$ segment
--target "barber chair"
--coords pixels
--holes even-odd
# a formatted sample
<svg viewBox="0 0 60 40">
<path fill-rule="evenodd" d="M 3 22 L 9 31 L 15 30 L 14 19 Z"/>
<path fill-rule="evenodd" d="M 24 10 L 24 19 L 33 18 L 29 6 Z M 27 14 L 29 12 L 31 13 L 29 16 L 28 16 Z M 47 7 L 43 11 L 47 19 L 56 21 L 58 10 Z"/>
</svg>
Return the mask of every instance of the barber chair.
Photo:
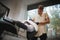
<svg viewBox="0 0 60 40">
<path fill-rule="evenodd" d="M 0 21 L 0 40 L 1 40 L 2 37 L 1 36 L 4 31 L 10 32 L 14 34 L 18 35 L 17 30 L 15 26 L 14 24 L 13 26 L 13 22 L 9 21 L 8 23 L 8 21 L 4 19 L 3 21 Z M 10 22 L 11 22 L 11 23 L 10 24 Z"/>
</svg>

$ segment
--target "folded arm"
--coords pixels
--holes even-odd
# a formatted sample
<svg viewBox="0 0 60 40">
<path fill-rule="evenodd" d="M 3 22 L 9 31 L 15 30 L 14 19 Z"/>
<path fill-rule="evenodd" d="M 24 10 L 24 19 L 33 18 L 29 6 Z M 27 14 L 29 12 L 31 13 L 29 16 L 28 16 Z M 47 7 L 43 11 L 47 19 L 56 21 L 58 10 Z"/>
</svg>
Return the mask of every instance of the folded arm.
<svg viewBox="0 0 60 40">
<path fill-rule="evenodd" d="M 46 24 L 50 23 L 50 20 L 47 14 L 46 13 L 45 20 L 46 21 L 40 22 L 38 23 L 40 24 Z"/>
</svg>

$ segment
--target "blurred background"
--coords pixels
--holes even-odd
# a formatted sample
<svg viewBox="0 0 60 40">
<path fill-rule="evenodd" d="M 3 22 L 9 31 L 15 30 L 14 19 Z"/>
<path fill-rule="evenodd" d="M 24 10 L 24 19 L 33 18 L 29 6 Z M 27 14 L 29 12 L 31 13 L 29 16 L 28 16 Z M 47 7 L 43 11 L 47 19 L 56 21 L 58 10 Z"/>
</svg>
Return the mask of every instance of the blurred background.
<svg viewBox="0 0 60 40">
<path fill-rule="evenodd" d="M 37 15 L 38 12 L 37 12 L 37 7 L 38 7 L 38 5 L 40 5 L 40 4 L 44 5 L 44 13 L 46 13 L 47 12 L 49 16 L 50 19 L 50 24 L 47 24 L 46 28 L 47 28 L 46 31 L 47 31 L 47 36 L 48 36 L 48 39 L 47 40 L 59 40 L 60 39 L 60 0 L 0 0 L 1 3 L 2 3 L 2 5 L 4 5 L 5 8 L 7 8 L 7 10 L 3 8 L 3 10 L 6 10 L 6 12 L 5 13 L 7 14 L 4 16 L 4 18 L 9 18 L 10 19 L 21 21 L 23 22 L 24 20 L 29 20 L 29 19 L 32 19 L 34 16 Z M 28 40 L 26 39 L 26 30 L 22 29 L 22 28 L 19 28 L 18 34 L 19 34 L 19 37 L 14 37 L 14 36 L 8 35 L 7 34 L 5 35 L 3 40 L 13 40 L 14 39 L 14 40 Z M 1 7 L 0 8 L 1 9 Z M 1 11 L 0 12 L 1 12 Z M 7 35 L 7 36 L 6 35 Z M 7 38 L 8 37 L 8 38 Z M 39 39 L 38 40 L 39 40 Z"/>
</svg>

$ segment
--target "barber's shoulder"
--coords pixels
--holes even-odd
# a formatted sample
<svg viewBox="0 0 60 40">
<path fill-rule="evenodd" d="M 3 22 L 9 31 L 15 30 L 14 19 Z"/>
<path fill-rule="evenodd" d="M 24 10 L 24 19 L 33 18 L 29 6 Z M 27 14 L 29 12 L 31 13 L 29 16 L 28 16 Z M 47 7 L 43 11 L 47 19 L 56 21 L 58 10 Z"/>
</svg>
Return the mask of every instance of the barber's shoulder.
<svg viewBox="0 0 60 40">
<path fill-rule="evenodd" d="M 48 15 L 47 11 L 46 13 L 44 13 L 45 16 L 49 16 Z"/>
</svg>

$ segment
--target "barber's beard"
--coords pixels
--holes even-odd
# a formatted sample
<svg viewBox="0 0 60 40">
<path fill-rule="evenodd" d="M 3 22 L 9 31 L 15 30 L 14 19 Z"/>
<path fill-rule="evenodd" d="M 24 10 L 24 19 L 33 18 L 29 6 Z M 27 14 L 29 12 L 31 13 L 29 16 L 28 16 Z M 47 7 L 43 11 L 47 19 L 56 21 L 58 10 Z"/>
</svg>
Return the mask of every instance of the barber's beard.
<svg viewBox="0 0 60 40">
<path fill-rule="evenodd" d="M 39 13 L 40 17 L 42 14 L 43 13 Z"/>
</svg>

